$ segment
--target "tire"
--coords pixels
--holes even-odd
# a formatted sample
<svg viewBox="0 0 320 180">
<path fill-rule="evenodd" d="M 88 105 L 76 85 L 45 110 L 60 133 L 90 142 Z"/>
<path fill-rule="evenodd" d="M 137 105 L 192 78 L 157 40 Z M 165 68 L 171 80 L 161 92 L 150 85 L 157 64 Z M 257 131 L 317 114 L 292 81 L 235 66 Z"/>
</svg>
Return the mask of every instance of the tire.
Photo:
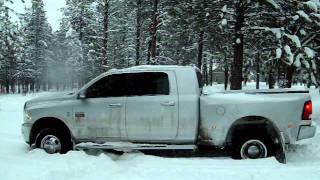
<svg viewBox="0 0 320 180">
<path fill-rule="evenodd" d="M 260 137 L 250 136 L 248 137 L 239 138 L 239 139 L 235 141 L 233 148 L 232 157 L 235 159 L 256 159 L 269 157 L 274 155 L 274 145 L 271 140 L 271 139 L 263 137 Z"/>
<path fill-rule="evenodd" d="M 44 129 L 39 132 L 36 138 L 36 147 L 44 150 L 48 153 L 50 154 L 59 153 L 63 154 L 67 152 L 72 149 L 72 146 L 71 137 L 68 133 L 64 133 L 56 129 L 46 128 L 48 129 Z"/>
</svg>

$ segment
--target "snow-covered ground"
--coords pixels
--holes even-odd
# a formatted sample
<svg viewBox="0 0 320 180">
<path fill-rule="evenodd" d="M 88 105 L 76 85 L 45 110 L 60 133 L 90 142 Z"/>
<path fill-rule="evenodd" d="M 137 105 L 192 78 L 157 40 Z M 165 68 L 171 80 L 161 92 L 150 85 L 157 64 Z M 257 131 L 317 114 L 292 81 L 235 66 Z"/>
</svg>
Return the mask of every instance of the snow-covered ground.
<svg viewBox="0 0 320 180">
<path fill-rule="evenodd" d="M 320 178 L 320 133 L 311 139 L 302 141 L 297 145 L 290 149 L 288 156 L 288 164 L 284 165 L 277 162 L 274 158 L 270 158 L 257 160 L 234 160 L 228 157 L 186 158 L 169 158 L 146 155 L 139 153 L 130 153 L 119 156 L 112 154 L 89 155 L 81 151 L 72 151 L 63 155 L 58 154 L 50 155 L 38 149 L 30 151 L 22 138 L 20 128 L 22 121 L 22 111 L 24 102 L 28 99 L 42 95 L 46 95 L 49 93 L 39 93 L 25 96 L 19 95 L 0 95 L 0 180 L 70 180 L 75 179 L 79 180 L 84 179 L 88 180 L 105 179 L 182 179 L 187 180 L 202 179 L 220 179 L 229 180 L 233 179 L 242 180 L 255 179 L 259 180 L 264 179 L 279 179 L 302 180 L 300 179 L 317 180 Z M 319 90 L 311 90 L 314 106 L 314 116 L 318 122 L 320 102 Z M 224 86 L 217 85 L 212 89 L 220 89 Z M 254 84 L 249 84 L 246 88 L 250 88 Z"/>
</svg>

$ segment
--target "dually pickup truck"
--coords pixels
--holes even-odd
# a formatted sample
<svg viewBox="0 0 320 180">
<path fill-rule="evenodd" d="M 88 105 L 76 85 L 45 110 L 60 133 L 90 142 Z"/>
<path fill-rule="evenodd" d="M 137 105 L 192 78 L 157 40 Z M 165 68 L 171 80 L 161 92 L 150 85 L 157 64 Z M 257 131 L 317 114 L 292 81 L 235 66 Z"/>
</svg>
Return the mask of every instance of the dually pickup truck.
<svg viewBox="0 0 320 180">
<path fill-rule="evenodd" d="M 35 148 L 41 148 L 50 153 L 65 153 L 72 149 L 100 149 L 133 150 L 171 149 L 175 150 L 184 149 L 191 149 L 195 150 L 199 147 L 208 146 L 230 149 L 234 158 L 249 159 L 264 158 L 270 156 L 276 156 L 278 152 L 283 152 L 285 144 L 292 144 L 299 140 L 314 137 L 316 128 L 312 124 L 312 103 L 308 91 L 299 91 L 286 89 L 280 90 L 228 91 L 208 93 L 202 91 L 201 73 L 197 68 L 190 66 L 148 66 L 144 65 L 120 70 L 111 70 L 98 76 L 76 92 L 60 96 L 36 98 L 26 102 L 24 106 L 24 122 L 22 126 L 22 131 L 25 141 Z"/>
</svg>

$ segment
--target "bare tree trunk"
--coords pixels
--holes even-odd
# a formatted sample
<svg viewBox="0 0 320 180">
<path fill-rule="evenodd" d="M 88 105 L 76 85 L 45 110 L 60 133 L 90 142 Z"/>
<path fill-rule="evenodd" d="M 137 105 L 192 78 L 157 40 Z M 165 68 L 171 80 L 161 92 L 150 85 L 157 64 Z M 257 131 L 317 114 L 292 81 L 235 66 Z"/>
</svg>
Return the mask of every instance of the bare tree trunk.
<svg viewBox="0 0 320 180">
<path fill-rule="evenodd" d="M 245 8 L 242 1 L 240 1 L 240 2 L 236 4 L 236 10 L 235 8 L 236 18 L 236 22 L 234 27 L 235 39 L 234 52 L 234 56 L 231 75 L 231 87 L 229 87 L 233 90 L 238 90 L 242 88 L 242 78 L 243 80 L 242 74 L 243 60 L 244 36 L 241 31 L 244 25 L 244 22 Z"/>
<path fill-rule="evenodd" d="M 104 27 L 103 38 L 102 57 L 102 68 L 106 67 L 108 63 L 107 56 L 107 49 L 108 37 L 108 33 L 109 17 L 109 0 L 104 0 L 104 18 L 103 23 Z"/>
<path fill-rule="evenodd" d="M 286 86 L 284 87 L 288 88 L 291 88 L 293 78 L 294 70 L 295 70 L 293 65 L 289 66 L 288 66 L 286 70 Z"/>
<path fill-rule="evenodd" d="M 273 74 L 274 72 L 271 67 L 268 72 L 268 81 L 269 89 L 274 89 L 275 83 L 274 74 Z"/>
<path fill-rule="evenodd" d="M 156 64 L 156 56 L 157 44 L 156 40 L 157 38 L 156 33 L 157 35 L 157 29 L 159 24 L 158 19 L 158 4 L 160 0 L 153 0 L 153 18 L 150 30 L 151 32 L 151 39 L 150 54 L 153 62 L 151 63 Z"/>
<path fill-rule="evenodd" d="M 261 88 L 259 87 L 260 83 L 260 52 L 257 53 L 256 64 L 256 89 L 257 89 Z"/>
<path fill-rule="evenodd" d="M 203 48 L 204 33 L 204 29 L 203 31 L 202 27 L 199 33 L 198 46 L 197 64 L 197 66 L 200 70 L 202 68 L 202 64 Z"/>
<path fill-rule="evenodd" d="M 48 78 L 48 83 L 47 81 L 48 89 L 49 91 L 52 87 L 52 84 L 51 79 Z"/>
<path fill-rule="evenodd" d="M 19 95 L 22 91 L 21 88 L 22 90 L 21 86 L 22 87 L 21 81 L 20 80 L 17 84 L 18 92 Z"/>
<path fill-rule="evenodd" d="M 208 85 L 208 73 L 207 68 L 207 64 L 206 60 L 203 64 L 203 69 L 202 69 L 204 81 L 205 84 Z"/>
<path fill-rule="evenodd" d="M 29 87 L 29 83 L 28 80 L 24 79 L 22 83 L 22 93 L 25 95 L 29 90 L 28 85 Z"/>
<path fill-rule="evenodd" d="M 42 89 L 43 91 L 47 91 L 47 84 L 49 77 L 48 79 L 47 69 L 47 65 L 46 67 L 45 65 L 44 70 L 42 78 L 44 79 L 40 80 L 43 82 L 41 82 L 42 86 Z"/>
<path fill-rule="evenodd" d="M 10 91 L 10 87 L 8 79 L 6 77 L 5 83 L 5 87 L 6 93 L 9 93 Z"/>
<path fill-rule="evenodd" d="M 213 81 L 213 61 L 211 58 L 209 67 L 210 81 L 210 85 L 212 85 Z"/>
<path fill-rule="evenodd" d="M 312 84 L 311 75 L 311 73 L 309 69 L 308 75 L 307 88 L 310 88 Z"/>
<path fill-rule="evenodd" d="M 276 80 L 278 81 L 276 81 L 279 87 L 280 87 L 280 83 L 279 85 L 280 79 L 280 63 L 276 63 L 277 67 L 277 79 Z"/>
<path fill-rule="evenodd" d="M 224 75 L 224 89 L 227 90 L 229 77 L 229 72 L 228 65 L 226 61 L 227 61 L 227 58 L 225 58 L 225 62 Z"/>
<path fill-rule="evenodd" d="M 35 92 L 35 80 L 31 80 L 30 83 L 30 91 Z"/>
<path fill-rule="evenodd" d="M 11 92 L 14 93 L 16 92 L 16 89 L 14 80 L 11 80 L 10 85 Z"/>
<path fill-rule="evenodd" d="M 147 60 L 147 64 L 151 64 L 151 53 L 150 55 L 151 51 L 151 41 L 152 40 L 148 41 L 148 47 Z"/>
<path fill-rule="evenodd" d="M 139 65 L 140 63 L 140 47 L 141 39 L 140 41 L 141 37 L 141 12 L 142 7 L 141 3 L 142 4 L 141 0 L 137 0 L 137 10 L 136 21 L 137 25 L 136 30 L 136 58 L 135 65 Z"/>
<path fill-rule="evenodd" d="M 35 83 L 35 88 L 36 92 L 39 92 L 41 87 L 40 79 L 38 77 Z"/>
<path fill-rule="evenodd" d="M 286 88 L 288 85 L 287 79 L 288 67 L 287 67 L 288 65 L 281 61 L 278 64 L 278 86 L 281 88 Z"/>
</svg>

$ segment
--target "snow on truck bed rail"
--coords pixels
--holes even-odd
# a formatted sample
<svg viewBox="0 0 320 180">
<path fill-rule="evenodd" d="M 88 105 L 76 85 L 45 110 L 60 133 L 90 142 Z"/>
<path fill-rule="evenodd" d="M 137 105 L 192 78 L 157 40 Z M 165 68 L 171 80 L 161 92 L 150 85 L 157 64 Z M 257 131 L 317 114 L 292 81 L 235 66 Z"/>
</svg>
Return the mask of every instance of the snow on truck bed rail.
<svg viewBox="0 0 320 180">
<path fill-rule="evenodd" d="M 274 158 L 270 158 L 255 160 L 234 160 L 228 157 L 169 158 L 146 155 L 139 153 L 127 153 L 121 156 L 107 153 L 103 153 L 96 155 L 89 155 L 82 151 L 72 151 L 63 155 L 58 154 L 50 155 L 39 149 L 29 151 L 28 146 L 25 144 L 20 131 L 22 120 L 22 115 L 23 105 L 26 100 L 44 95 L 51 95 L 55 93 L 36 93 L 25 96 L 19 95 L 0 95 L 0 180 L 70 180 L 75 179 L 79 180 L 130 179 L 151 179 L 155 180 L 172 179 L 174 180 L 179 179 L 187 180 L 202 179 L 246 180 L 251 179 L 255 180 L 266 179 L 270 179 L 274 180 L 281 179 L 299 180 L 303 179 L 314 180 L 318 180 L 320 176 L 320 135 L 318 132 L 315 138 L 302 141 L 290 149 L 288 156 L 288 164 L 284 165 L 277 162 Z M 314 104 L 314 117 L 319 117 L 319 106 L 320 102 L 318 90 L 314 89 L 310 91 Z M 208 88 L 215 89 L 220 89 L 219 85 Z"/>
</svg>

